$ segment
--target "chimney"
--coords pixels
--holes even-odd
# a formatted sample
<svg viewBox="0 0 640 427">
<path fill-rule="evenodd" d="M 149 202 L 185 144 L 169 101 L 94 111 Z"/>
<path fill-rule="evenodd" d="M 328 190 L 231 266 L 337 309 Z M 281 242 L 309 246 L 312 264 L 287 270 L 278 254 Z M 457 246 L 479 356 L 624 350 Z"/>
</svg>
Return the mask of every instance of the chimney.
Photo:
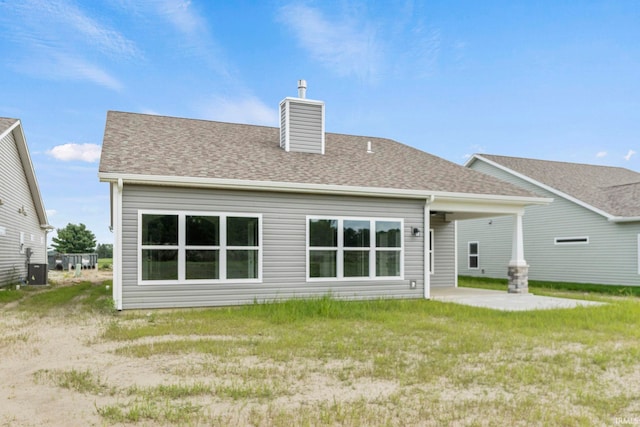
<svg viewBox="0 0 640 427">
<path fill-rule="evenodd" d="M 287 97 L 280 102 L 280 147 L 287 151 L 324 154 L 325 142 L 325 123 L 324 102 L 320 101 L 307 99 L 306 94 L 307 84 L 306 80 L 298 80 L 298 98 Z"/>
</svg>

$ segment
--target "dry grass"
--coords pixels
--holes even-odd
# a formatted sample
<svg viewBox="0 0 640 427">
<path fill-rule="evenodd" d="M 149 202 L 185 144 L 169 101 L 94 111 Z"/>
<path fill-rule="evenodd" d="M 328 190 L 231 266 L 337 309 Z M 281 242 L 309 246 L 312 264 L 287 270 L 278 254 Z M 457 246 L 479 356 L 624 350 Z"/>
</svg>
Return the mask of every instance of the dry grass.
<svg viewBox="0 0 640 427">
<path fill-rule="evenodd" d="M 50 297 L 26 295 L 16 307 L 3 310 L 4 321 L 24 325 L 5 338 L 5 355 L 28 342 L 46 346 L 46 335 L 35 336 L 25 325 L 31 317 L 44 318 L 55 329 L 84 337 L 76 349 L 54 367 L 38 368 L 32 375 L 32 394 L 52 390 L 58 397 L 72 401 L 77 411 L 91 412 L 90 421 L 98 425 L 252 425 L 261 426 L 322 425 L 360 426 L 365 425 L 561 425 L 565 426 L 610 425 L 622 420 L 640 420 L 640 301 L 634 297 L 589 297 L 607 300 L 609 304 L 597 307 L 526 312 L 503 312 L 429 301 L 385 301 L 344 302 L 327 297 L 312 300 L 219 309 L 125 312 L 115 316 L 102 308 L 108 295 L 104 285 L 78 284 L 63 292 L 63 287 L 52 289 Z M 72 326 L 90 328 L 92 333 L 75 331 Z"/>
</svg>

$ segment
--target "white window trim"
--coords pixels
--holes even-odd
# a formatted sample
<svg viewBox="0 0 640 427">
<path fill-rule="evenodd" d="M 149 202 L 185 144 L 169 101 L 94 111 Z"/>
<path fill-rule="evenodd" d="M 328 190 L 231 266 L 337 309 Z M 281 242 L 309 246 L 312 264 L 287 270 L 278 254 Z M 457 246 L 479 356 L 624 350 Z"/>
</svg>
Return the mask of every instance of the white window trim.
<svg viewBox="0 0 640 427">
<path fill-rule="evenodd" d="M 262 283 L 263 255 L 262 214 L 227 212 L 193 211 L 159 210 L 138 210 L 137 253 L 138 257 L 137 268 L 138 284 L 143 286 L 150 285 L 191 285 L 237 283 Z M 178 249 L 178 280 L 142 280 L 142 218 L 144 214 L 159 215 L 178 215 L 178 245 L 144 245 L 144 249 Z M 220 239 L 219 246 L 188 246 L 185 241 L 186 235 L 186 216 L 216 216 L 220 218 L 219 227 Z M 219 250 L 219 279 L 185 279 L 186 265 L 186 250 L 195 248 L 204 250 L 213 249 Z M 226 279 L 226 254 L 227 250 L 258 250 L 258 277 L 250 279 Z M 258 246 L 226 246 L 226 217 L 246 217 L 258 219 Z"/>
<path fill-rule="evenodd" d="M 467 265 L 469 270 L 476 270 L 480 269 L 480 265 L 479 261 L 480 257 L 480 242 L 478 241 L 469 241 L 467 247 Z M 470 261 L 472 256 L 477 258 L 477 267 L 471 267 L 471 263 Z M 471 254 L 471 252 L 470 248 L 472 244 L 476 244 L 477 250 L 476 254 Z"/>
<path fill-rule="evenodd" d="M 405 243 L 404 228 L 404 220 L 400 218 L 366 217 L 333 216 L 317 215 L 307 215 L 305 225 L 306 231 L 305 235 L 306 257 L 306 282 L 313 282 L 342 281 L 375 281 L 404 280 L 404 247 Z M 344 220 L 353 221 L 369 221 L 370 225 L 370 244 L 368 248 L 347 248 L 347 251 L 352 250 L 368 250 L 370 255 L 369 258 L 369 276 L 357 277 L 344 277 L 344 273 L 343 269 L 344 263 Z M 309 219 L 322 220 L 338 220 L 337 247 L 311 247 L 309 244 Z M 327 250 L 336 251 L 336 277 L 310 277 L 310 267 L 309 256 L 311 250 Z M 378 221 L 399 222 L 402 231 L 401 236 L 401 244 L 399 249 L 391 248 L 376 248 L 375 243 L 375 223 Z M 375 252 L 381 250 L 386 250 L 400 253 L 400 276 L 375 276 Z"/>
<path fill-rule="evenodd" d="M 556 237 L 554 240 L 554 244 L 562 246 L 567 245 L 582 245 L 589 244 L 589 237 L 587 236 L 576 236 L 572 237 Z M 567 241 L 562 241 L 565 240 Z"/>
</svg>

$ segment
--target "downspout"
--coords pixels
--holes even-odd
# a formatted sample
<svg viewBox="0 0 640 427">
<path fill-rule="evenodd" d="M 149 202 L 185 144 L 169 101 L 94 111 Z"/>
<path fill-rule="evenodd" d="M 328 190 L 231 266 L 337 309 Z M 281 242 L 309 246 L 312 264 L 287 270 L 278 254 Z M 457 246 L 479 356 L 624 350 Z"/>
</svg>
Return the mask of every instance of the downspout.
<svg viewBox="0 0 640 427">
<path fill-rule="evenodd" d="M 113 297 L 116 309 L 121 311 L 123 307 L 122 300 L 122 204 L 123 182 L 122 178 L 118 178 L 117 183 L 113 188 L 113 204 L 112 208 L 114 237 L 113 270 Z"/>
<path fill-rule="evenodd" d="M 424 263 L 423 261 L 424 269 L 424 296 L 423 294 L 424 299 L 430 299 L 430 272 L 431 270 L 430 261 L 431 263 L 429 250 L 430 242 L 430 206 L 435 199 L 435 195 L 430 195 L 428 199 L 425 200 L 424 209 L 424 234 Z"/>
</svg>

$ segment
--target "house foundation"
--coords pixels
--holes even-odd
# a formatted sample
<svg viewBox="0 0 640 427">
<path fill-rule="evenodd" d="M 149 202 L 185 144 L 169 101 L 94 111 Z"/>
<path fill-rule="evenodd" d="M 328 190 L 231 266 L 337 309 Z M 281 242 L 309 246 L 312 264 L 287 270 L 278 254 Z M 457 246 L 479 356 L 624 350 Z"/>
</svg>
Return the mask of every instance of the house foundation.
<svg viewBox="0 0 640 427">
<path fill-rule="evenodd" d="M 508 266 L 508 293 L 517 293 L 524 294 L 528 293 L 528 265 L 526 266 Z"/>
</svg>

